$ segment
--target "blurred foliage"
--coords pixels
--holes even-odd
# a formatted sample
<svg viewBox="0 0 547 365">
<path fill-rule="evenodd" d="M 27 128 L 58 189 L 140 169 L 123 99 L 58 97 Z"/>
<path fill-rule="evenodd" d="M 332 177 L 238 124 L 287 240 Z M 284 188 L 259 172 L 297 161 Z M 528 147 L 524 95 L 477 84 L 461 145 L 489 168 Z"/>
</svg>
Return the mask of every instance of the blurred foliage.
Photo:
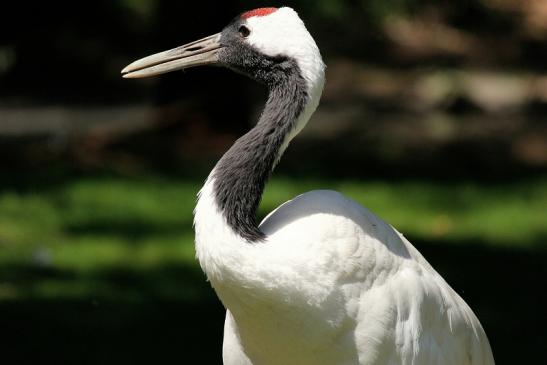
<svg viewBox="0 0 547 365">
<path fill-rule="evenodd" d="M 212 5 L 206 2 L 185 3 L 162 0 L 103 0 L 81 3 L 77 6 L 67 1 L 31 4 L 33 11 L 29 12 L 27 2 L 7 2 L 3 7 L 4 14 L 11 14 L 0 25 L 0 94 L 4 102 L 17 100 L 21 97 L 44 101 L 77 102 L 99 101 L 104 102 L 125 101 L 148 95 L 146 88 L 138 89 L 119 79 L 119 70 L 133 58 L 147 52 L 175 46 L 185 41 L 217 31 L 235 15 L 250 8 L 268 5 L 288 5 L 298 10 L 311 30 L 327 58 L 337 55 L 359 59 L 368 63 L 402 65 L 427 65 L 448 64 L 460 66 L 533 67 L 544 70 L 544 62 L 539 62 L 547 51 L 545 45 L 547 12 L 539 1 L 519 2 L 496 0 L 472 0 L 460 2 L 421 0 L 343 0 L 296 0 L 266 4 L 262 1 L 226 1 Z M 171 94 L 176 87 L 163 80 L 160 86 Z M 437 49 L 437 53 L 422 53 L 423 49 Z M 422 50 L 419 54 L 414 53 L 416 45 Z M 504 39 L 502 43 L 496 42 L 499 36 Z"/>
<path fill-rule="evenodd" d="M 322 0 L 318 1 L 304 0 L 296 0 L 294 6 L 298 9 L 310 9 L 324 18 L 336 21 L 343 25 L 347 19 L 359 14 L 363 14 L 369 24 L 379 26 L 388 16 L 395 16 L 408 15 L 412 6 L 415 6 L 424 1 L 418 0 L 390 0 L 386 1 L 378 0 L 365 0 L 357 1 L 345 0 L 341 1 L 333 0 Z"/>
<path fill-rule="evenodd" d="M 117 177 L 74 179 L 63 185 L 31 191 L 5 190 L 0 197 L 0 266 L 33 265 L 37 268 L 54 268 L 68 271 L 83 277 L 100 271 L 118 269 L 132 271 L 141 271 L 172 265 L 181 265 L 197 269 L 193 245 L 192 210 L 200 183 L 192 180 L 155 176 L 136 179 Z M 422 181 L 382 182 L 360 182 L 349 180 L 295 180 L 287 178 L 276 178 L 268 185 L 261 208 L 262 217 L 280 203 L 306 191 L 321 188 L 328 188 L 341 191 L 369 208 L 411 238 L 429 241 L 440 241 L 456 245 L 460 242 L 474 241 L 497 247 L 510 247 L 516 249 L 530 249 L 542 244 L 547 234 L 547 216 L 543 213 L 547 202 L 547 179 L 532 179 L 513 184 L 504 183 L 486 184 L 468 182 L 443 184 Z M 28 287 L 19 285 L 17 276 L 2 284 L 0 300 L 27 295 L 52 298 L 60 297 L 109 295 L 123 297 L 123 292 L 108 293 L 108 282 L 90 284 L 85 281 L 68 282 L 62 278 L 35 281 Z"/>
<path fill-rule="evenodd" d="M 167 174 L 111 175 L 87 175 L 54 181 L 35 179 L 30 185 L 8 184 L 2 187 L 0 199 L 0 320 L 9 338 L 3 359 L 47 363 L 84 363 L 146 364 L 152 362 L 169 362 L 180 359 L 220 365 L 223 311 L 195 260 L 191 212 L 202 180 Z M 543 308 L 545 298 L 539 293 L 530 293 L 528 284 L 545 275 L 547 259 L 544 242 L 547 237 L 547 178 L 539 177 L 507 182 L 435 182 L 430 180 L 360 181 L 349 179 L 303 179 L 276 177 L 267 187 L 260 211 L 261 218 L 283 201 L 308 190 L 329 188 L 339 190 L 366 206 L 405 234 L 473 308 L 481 319 L 500 364 L 537 360 L 544 339 L 534 311 L 522 311 L 518 308 Z M 514 331 L 527 332 L 530 338 L 515 345 Z M 499 293 L 512 293 L 493 307 L 492 302 Z M 513 351 L 517 345 L 525 354 Z"/>
<path fill-rule="evenodd" d="M 123 7 L 128 9 L 136 14 L 142 18 L 149 18 L 153 17 L 156 10 L 156 1 L 152 0 L 119 0 Z"/>
</svg>

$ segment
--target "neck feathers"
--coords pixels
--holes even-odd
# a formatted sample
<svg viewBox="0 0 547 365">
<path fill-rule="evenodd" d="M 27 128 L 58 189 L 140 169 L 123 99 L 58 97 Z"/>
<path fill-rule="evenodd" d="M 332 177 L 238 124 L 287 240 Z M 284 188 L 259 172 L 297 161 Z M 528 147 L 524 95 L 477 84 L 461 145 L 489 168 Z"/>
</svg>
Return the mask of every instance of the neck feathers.
<svg viewBox="0 0 547 365">
<path fill-rule="evenodd" d="M 266 236 L 259 230 L 256 218 L 256 214 L 266 183 L 279 159 L 292 138 L 303 128 L 317 107 L 324 83 L 323 67 L 314 80 L 310 80 L 306 72 L 302 72 L 297 62 L 288 59 L 275 75 L 268 80 L 269 96 L 266 105 L 256 126 L 235 142 L 216 165 L 201 193 L 195 214 L 196 236 L 198 238 L 198 230 L 203 233 L 220 232 L 219 240 L 225 240 L 227 235 L 249 243 L 265 241 Z M 220 220 L 216 219 L 218 213 Z M 215 214 L 215 219 L 210 216 Z"/>
<path fill-rule="evenodd" d="M 228 224 L 236 233 L 249 242 L 258 242 L 264 240 L 264 235 L 258 228 L 256 220 L 256 214 L 266 182 L 298 124 L 302 122 L 301 117 L 309 99 L 307 84 L 301 76 L 297 66 L 287 68 L 286 74 L 270 87 L 268 100 L 259 121 L 256 126 L 238 140 L 234 144 L 218 163 L 212 174 L 214 181 L 214 192 L 216 203 L 224 216 Z"/>
</svg>

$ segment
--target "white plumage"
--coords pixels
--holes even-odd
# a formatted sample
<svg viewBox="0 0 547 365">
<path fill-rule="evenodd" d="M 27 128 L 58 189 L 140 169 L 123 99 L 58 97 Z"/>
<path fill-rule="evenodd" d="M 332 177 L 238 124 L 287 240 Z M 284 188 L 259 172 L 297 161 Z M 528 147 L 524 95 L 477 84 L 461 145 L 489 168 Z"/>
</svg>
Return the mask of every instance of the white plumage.
<svg viewBox="0 0 547 365">
<path fill-rule="evenodd" d="M 494 363 L 487 338 L 478 320 L 467 305 L 401 234 L 370 212 L 353 201 L 334 191 L 311 191 L 283 204 L 268 216 L 259 226 L 268 237 L 266 243 L 255 245 L 243 244 L 223 222 L 223 217 L 214 207 L 208 182 L 203 189 L 196 210 L 196 247 L 199 259 L 218 295 L 228 309 L 225 324 L 223 355 L 225 365 L 264 364 L 297 364 L 301 365 L 344 364 L 486 365 Z"/>
<path fill-rule="evenodd" d="M 202 64 L 220 64 L 248 75 L 266 84 L 271 89 L 267 105 L 258 124 L 235 144 L 214 169 L 201 191 L 195 211 L 196 251 L 200 264 L 227 310 L 224 332 L 223 358 L 226 365 L 489 365 L 494 363 L 488 340 L 479 321 L 469 307 L 401 234 L 366 209 L 337 192 L 320 190 L 306 193 L 283 204 L 265 218 L 258 228 L 249 227 L 249 215 L 253 219 L 265 180 L 291 140 L 306 124 L 318 105 L 324 82 L 324 65 L 317 46 L 294 10 L 287 8 L 267 8 L 244 13 L 217 35 L 139 60 L 124 69 L 125 77 L 142 77 Z M 248 185 L 255 180 L 259 186 Z"/>
</svg>

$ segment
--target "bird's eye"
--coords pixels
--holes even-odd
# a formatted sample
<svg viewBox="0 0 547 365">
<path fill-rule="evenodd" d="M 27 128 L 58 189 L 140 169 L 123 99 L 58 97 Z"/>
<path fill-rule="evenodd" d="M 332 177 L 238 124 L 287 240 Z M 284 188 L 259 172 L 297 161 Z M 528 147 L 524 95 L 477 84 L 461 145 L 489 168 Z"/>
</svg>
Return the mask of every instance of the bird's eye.
<svg viewBox="0 0 547 365">
<path fill-rule="evenodd" d="M 240 25 L 239 29 L 238 27 L 238 31 L 242 37 L 246 38 L 247 37 L 250 35 L 250 30 L 247 26 L 243 25 Z"/>
</svg>

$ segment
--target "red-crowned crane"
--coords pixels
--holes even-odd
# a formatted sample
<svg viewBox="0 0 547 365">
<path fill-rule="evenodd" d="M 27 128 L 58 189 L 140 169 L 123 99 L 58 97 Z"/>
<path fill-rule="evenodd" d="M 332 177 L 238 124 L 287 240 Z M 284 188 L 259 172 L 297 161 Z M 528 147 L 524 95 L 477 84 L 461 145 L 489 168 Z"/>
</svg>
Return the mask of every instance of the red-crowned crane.
<svg viewBox="0 0 547 365">
<path fill-rule="evenodd" d="M 138 78 L 201 65 L 220 65 L 246 75 L 267 86 L 269 93 L 267 102 L 256 126 L 236 141 L 215 166 L 200 192 L 195 212 L 196 249 L 199 262 L 227 311 L 224 330 L 223 358 L 226 365 L 352 365 L 358 364 L 485 365 L 494 363 L 487 337 L 474 313 L 422 256 L 399 232 L 366 209 L 338 192 L 322 190 L 305 193 L 279 206 L 257 225 L 256 212 L 267 180 L 289 143 L 307 123 L 318 104 L 323 89 L 325 67 L 318 48 L 302 21 L 292 8 L 258 8 L 239 15 L 219 33 L 185 45 L 138 60 L 122 70 L 124 78 Z"/>
</svg>

